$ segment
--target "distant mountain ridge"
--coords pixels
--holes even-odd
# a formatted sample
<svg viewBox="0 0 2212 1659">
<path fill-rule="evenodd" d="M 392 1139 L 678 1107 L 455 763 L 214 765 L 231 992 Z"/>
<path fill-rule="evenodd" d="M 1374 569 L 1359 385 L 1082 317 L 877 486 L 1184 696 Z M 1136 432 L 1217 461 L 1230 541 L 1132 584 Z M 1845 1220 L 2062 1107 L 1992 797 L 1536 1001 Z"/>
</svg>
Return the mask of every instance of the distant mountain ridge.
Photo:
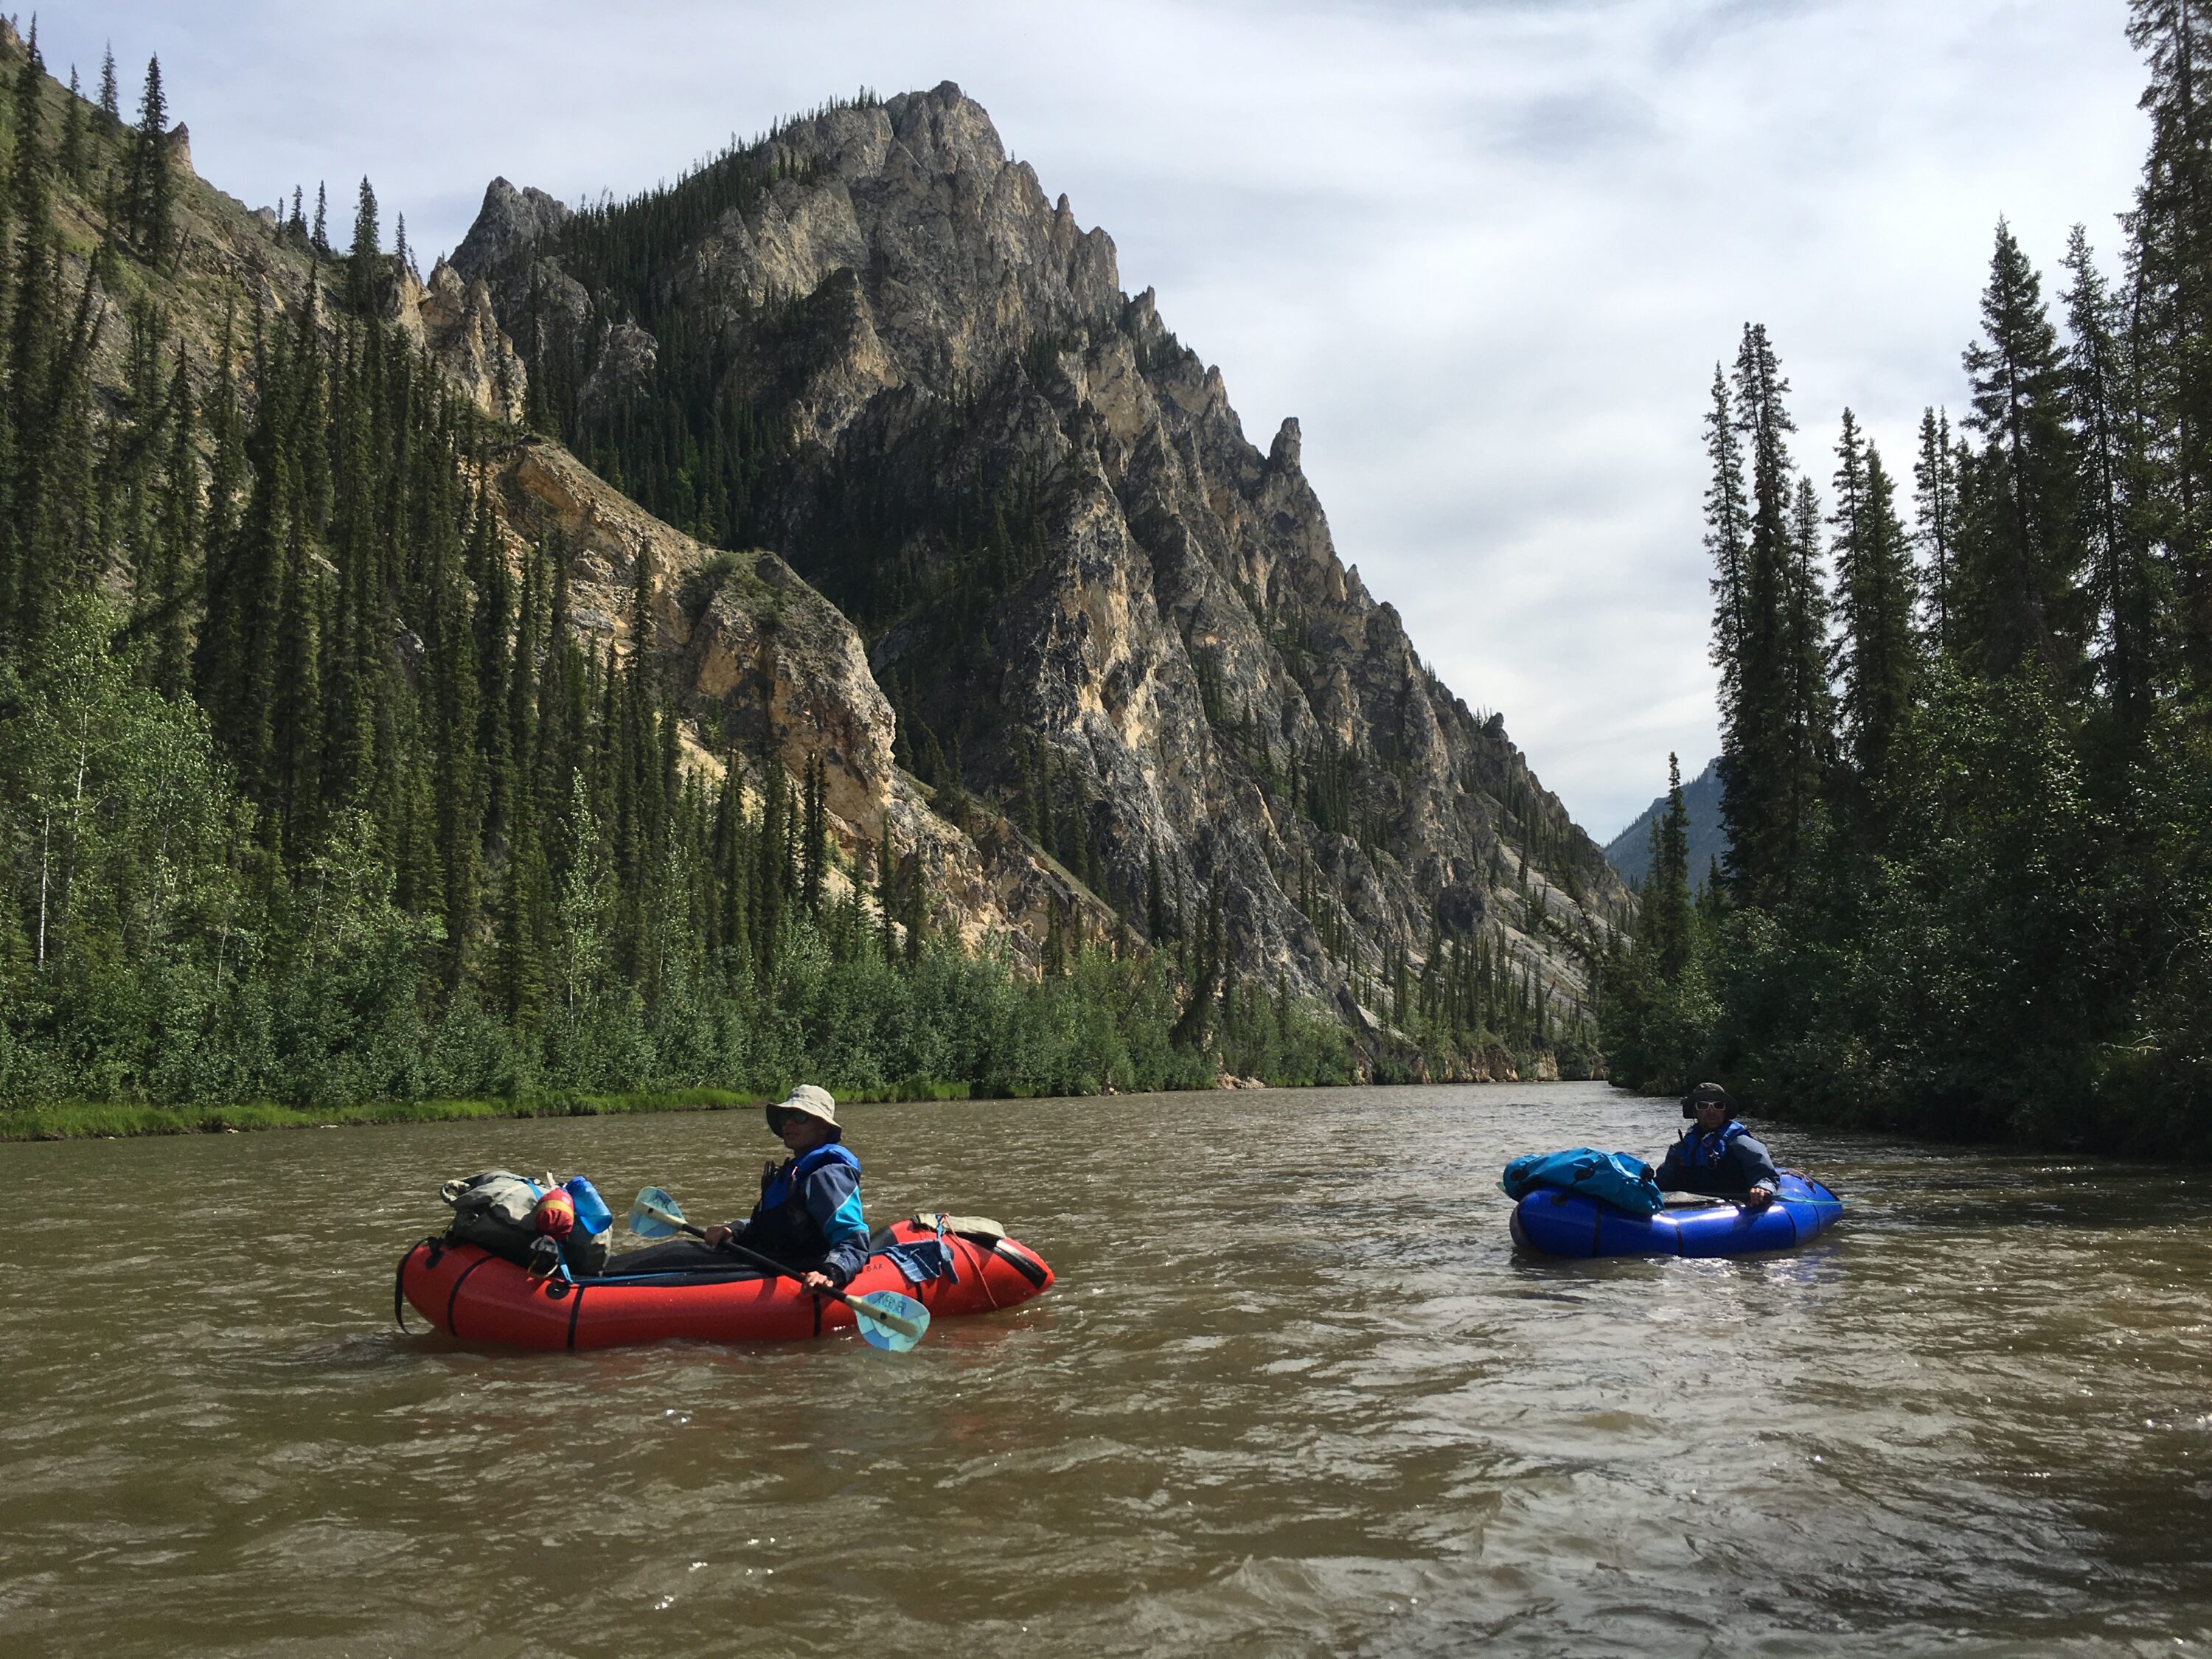
<svg viewBox="0 0 2212 1659">
<path fill-rule="evenodd" d="M 1704 887 L 1714 862 L 1725 857 L 1729 844 L 1721 817 L 1721 787 L 1715 759 L 1684 786 L 1684 799 L 1689 819 L 1687 868 L 1692 890 Z M 1624 882 L 1639 889 L 1650 872 L 1651 825 L 1665 810 L 1667 798 L 1662 794 L 1603 848 L 1605 857 Z"/>
</svg>

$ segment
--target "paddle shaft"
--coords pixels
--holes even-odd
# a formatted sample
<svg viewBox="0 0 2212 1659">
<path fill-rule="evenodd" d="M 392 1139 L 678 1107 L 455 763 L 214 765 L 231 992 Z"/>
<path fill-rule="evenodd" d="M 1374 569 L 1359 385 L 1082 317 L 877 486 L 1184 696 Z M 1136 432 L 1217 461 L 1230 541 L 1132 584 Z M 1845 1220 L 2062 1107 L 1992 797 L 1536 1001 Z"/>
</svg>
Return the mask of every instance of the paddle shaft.
<svg viewBox="0 0 2212 1659">
<path fill-rule="evenodd" d="M 840 1289 L 817 1290 L 814 1293 L 826 1296 L 855 1311 L 856 1315 L 872 1319 L 906 1335 L 921 1335 L 911 1322 L 878 1308 L 860 1304 Z M 726 1237 L 716 1249 L 772 1274 L 805 1283 L 804 1275 L 768 1256 Z M 705 1229 L 672 1216 L 655 1206 L 652 1212 L 659 1219 L 704 1242 Z"/>
</svg>

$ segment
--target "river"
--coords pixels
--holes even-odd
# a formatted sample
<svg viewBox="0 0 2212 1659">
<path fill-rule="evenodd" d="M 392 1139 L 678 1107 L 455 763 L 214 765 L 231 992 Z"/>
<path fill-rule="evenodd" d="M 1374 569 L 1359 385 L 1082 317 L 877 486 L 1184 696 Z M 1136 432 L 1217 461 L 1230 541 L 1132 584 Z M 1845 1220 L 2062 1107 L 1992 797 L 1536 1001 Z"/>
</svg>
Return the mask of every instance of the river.
<svg viewBox="0 0 2212 1659">
<path fill-rule="evenodd" d="M 471 1123 L 3 1146 L 9 1293 L 0 1307 L 0 1649 L 12 1655 L 523 1656 L 1030 1655 L 2191 1654 L 2212 1646 L 2212 1173 L 1942 1148 L 1773 1129 L 1777 1155 L 1828 1180 L 1849 1205 L 1838 1230 L 1796 1255 L 1723 1261 L 1552 1262 L 1514 1253 L 1496 1174 L 1517 1152 L 1584 1143 L 1657 1153 L 1680 1125 L 1673 1106 L 1589 1085 L 1533 1084 L 849 1108 L 873 1219 L 927 1206 L 994 1215 L 1055 1266 L 1055 1291 L 1009 1315 L 941 1322 L 904 1358 L 842 1337 L 793 1346 L 665 1346 L 574 1355 L 495 1352 L 392 1329 L 392 1266 L 438 1218 L 441 1182 L 491 1164 L 592 1174 L 617 1206 L 650 1180 L 708 1217 L 737 1208 L 773 1144 L 753 1113 Z"/>
</svg>

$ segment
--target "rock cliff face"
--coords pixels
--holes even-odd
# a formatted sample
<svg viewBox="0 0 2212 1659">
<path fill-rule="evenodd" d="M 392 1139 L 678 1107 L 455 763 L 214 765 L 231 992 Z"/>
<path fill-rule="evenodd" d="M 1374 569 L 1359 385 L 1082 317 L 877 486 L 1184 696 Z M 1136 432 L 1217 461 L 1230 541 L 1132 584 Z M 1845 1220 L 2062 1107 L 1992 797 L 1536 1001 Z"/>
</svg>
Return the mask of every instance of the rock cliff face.
<svg viewBox="0 0 2212 1659">
<path fill-rule="evenodd" d="M 526 403 L 526 370 L 494 315 L 488 289 L 480 279 L 464 279 L 452 264 L 442 261 L 434 269 L 426 287 L 416 284 L 410 271 L 397 270 L 391 291 L 391 319 L 433 355 L 480 411 L 501 422 L 520 421 Z"/>
<path fill-rule="evenodd" d="M 655 519 L 606 484 L 558 444 L 530 440 L 502 447 L 487 460 L 503 528 L 518 563 L 526 540 L 565 550 L 573 629 L 594 653 L 630 653 L 630 602 L 643 560 L 653 602 L 653 650 L 690 713 L 690 763 L 717 775 L 732 758 L 748 768 L 779 764 L 795 780 L 815 757 L 823 762 L 830 830 L 845 854 L 865 869 L 868 850 L 887 836 L 900 862 L 918 861 L 928 890 L 971 949 L 1001 942 L 1034 968 L 1047 902 L 1084 912 L 1091 936 L 1101 937 L 1113 918 L 999 825 L 977 823 L 972 835 L 931 809 L 929 791 L 894 763 L 894 714 L 872 675 L 860 637 L 849 621 L 772 552 L 713 550 Z M 747 776 L 748 793 L 757 797 L 757 775 Z"/>
<path fill-rule="evenodd" d="M 1010 897 L 1015 867 L 1052 873 L 1055 899 L 1117 913 L 1141 934 L 1157 914 L 1218 912 L 1241 972 L 1328 998 L 1358 1021 L 1379 1012 L 1376 985 L 1402 957 L 1417 975 L 1437 938 L 1485 934 L 1567 1007 L 1587 997 L 1581 946 L 1623 918 L 1631 900 L 1595 848 L 1532 775 L 1497 717 L 1478 718 L 1425 667 L 1400 617 L 1340 558 L 1287 420 L 1264 452 L 1247 440 L 1218 374 L 1176 342 L 1146 293 L 1123 294 L 1111 240 L 1046 196 L 1028 164 L 1009 161 L 985 111 L 951 85 L 800 120 L 681 186 L 731 200 L 668 249 L 641 305 L 599 287 L 576 215 L 495 180 L 454 267 L 489 283 L 494 307 L 538 374 L 566 377 L 580 427 L 681 395 L 718 398 L 770 432 L 745 535 L 782 556 L 751 566 L 811 581 L 860 625 L 841 682 L 871 715 L 837 744 L 852 822 L 864 834 L 897 795 L 886 745 L 952 799 L 1000 853 L 994 911 L 1037 920 L 1042 905 Z M 753 648 L 713 605 L 678 625 L 700 708 L 726 704 Z M 1080 848 L 1094 893 L 1024 846 L 1020 825 L 1060 852 Z M 753 186 L 732 196 L 720 169 L 750 168 Z"/>
</svg>

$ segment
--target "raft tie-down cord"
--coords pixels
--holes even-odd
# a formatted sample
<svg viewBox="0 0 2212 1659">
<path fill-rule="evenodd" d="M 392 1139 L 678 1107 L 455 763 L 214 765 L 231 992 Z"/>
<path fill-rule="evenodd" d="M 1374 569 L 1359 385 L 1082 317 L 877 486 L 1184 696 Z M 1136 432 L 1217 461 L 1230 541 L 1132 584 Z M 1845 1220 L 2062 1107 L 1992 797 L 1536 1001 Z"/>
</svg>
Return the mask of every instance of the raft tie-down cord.
<svg viewBox="0 0 2212 1659">
<path fill-rule="evenodd" d="M 410 1247 L 400 1258 L 394 1276 L 393 1313 L 396 1326 L 402 1334 L 413 1334 L 404 1321 L 404 1288 L 405 1267 L 417 1250 L 428 1246 L 434 1248 L 438 1242 L 437 1235 L 429 1235 Z"/>
</svg>

